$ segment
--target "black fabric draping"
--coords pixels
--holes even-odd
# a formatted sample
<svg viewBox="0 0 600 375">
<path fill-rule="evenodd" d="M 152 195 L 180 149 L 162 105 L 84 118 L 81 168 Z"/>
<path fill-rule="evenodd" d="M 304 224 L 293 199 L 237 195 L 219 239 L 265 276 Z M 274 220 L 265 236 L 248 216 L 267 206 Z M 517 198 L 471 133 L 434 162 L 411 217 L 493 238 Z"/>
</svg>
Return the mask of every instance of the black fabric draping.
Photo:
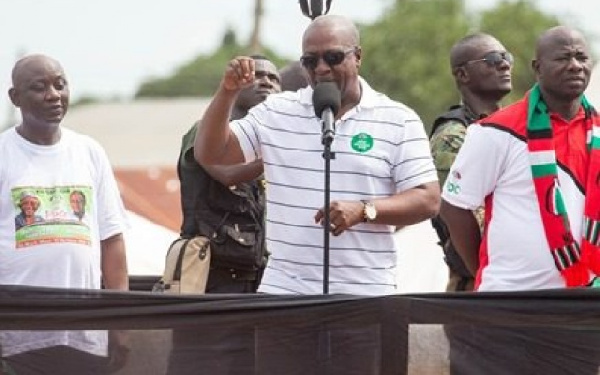
<svg viewBox="0 0 600 375">
<path fill-rule="evenodd" d="M 12 286 L 0 286 L 0 330 L 127 330 L 131 352 L 126 365 L 116 374 L 312 374 L 420 374 L 597 374 L 600 343 L 600 293 L 593 289 L 557 290 L 505 293 L 435 293 L 370 297 L 335 295 L 300 296 L 247 295 L 193 295 L 179 296 L 156 294 L 142 290 L 150 286 L 155 278 L 132 278 L 132 292 L 69 290 Z M 189 340 L 174 353 L 171 349 L 171 337 L 178 332 L 184 332 Z M 457 344 L 449 348 L 443 328 L 457 331 Z M 243 341 L 236 332 L 245 332 Z"/>
</svg>

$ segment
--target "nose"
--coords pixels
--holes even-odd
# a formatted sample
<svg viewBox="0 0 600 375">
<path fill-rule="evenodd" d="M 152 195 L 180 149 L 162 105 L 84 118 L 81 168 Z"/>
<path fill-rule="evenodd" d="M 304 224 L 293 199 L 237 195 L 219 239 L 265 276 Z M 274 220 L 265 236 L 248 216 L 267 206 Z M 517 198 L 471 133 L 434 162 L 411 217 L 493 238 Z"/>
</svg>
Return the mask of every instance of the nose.
<svg viewBox="0 0 600 375">
<path fill-rule="evenodd" d="M 258 78 L 258 84 L 261 86 L 269 88 L 272 88 L 274 84 L 273 85 L 273 81 L 266 75 L 265 75 Z"/>
<path fill-rule="evenodd" d="M 316 72 L 315 73 L 319 74 L 319 72 L 329 72 L 331 68 L 331 66 L 325 62 L 325 61 L 322 56 L 319 56 L 318 59 L 317 64 L 314 70 Z"/>
<path fill-rule="evenodd" d="M 509 62 L 506 58 L 504 58 L 497 64 L 497 68 L 501 70 L 510 70 L 512 67 L 513 63 Z"/>
<path fill-rule="evenodd" d="M 52 85 L 50 85 L 46 91 L 46 100 L 53 100 L 60 99 L 61 95 L 61 90 L 59 90 Z"/>
<path fill-rule="evenodd" d="M 578 56 L 574 56 L 570 58 L 569 63 L 569 69 L 579 71 L 583 70 L 584 64 L 584 62 L 579 60 L 577 57 Z"/>
</svg>

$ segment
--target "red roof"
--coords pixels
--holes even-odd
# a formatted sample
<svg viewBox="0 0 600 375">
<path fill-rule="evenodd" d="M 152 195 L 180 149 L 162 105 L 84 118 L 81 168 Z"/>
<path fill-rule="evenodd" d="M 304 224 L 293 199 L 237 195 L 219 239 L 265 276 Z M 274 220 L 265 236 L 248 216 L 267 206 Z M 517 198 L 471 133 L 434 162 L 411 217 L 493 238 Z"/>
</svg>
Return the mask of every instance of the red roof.
<svg viewBox="0 0 600 375">
<path fill-rule="evenodd" d="M 182 219 L 181 209 L 179 181 L 177 175 L 175 166 L 172 167 L 114 168 L 114 173 L 117 180 L 126 209 L 134 212 L 156 223 L 164 226 L 179 233 Z"/>
</svg>

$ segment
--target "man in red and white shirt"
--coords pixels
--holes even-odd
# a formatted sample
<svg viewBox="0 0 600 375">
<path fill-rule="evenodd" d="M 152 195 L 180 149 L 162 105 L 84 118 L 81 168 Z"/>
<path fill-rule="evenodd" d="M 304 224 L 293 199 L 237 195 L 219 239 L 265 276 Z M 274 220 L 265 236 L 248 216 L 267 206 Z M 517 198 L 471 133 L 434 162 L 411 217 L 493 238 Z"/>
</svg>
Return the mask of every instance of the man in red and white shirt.
<svg viewBox="0 0 600 375">
<path fill-rule="evenodd" d="M 598 271 L 596 239 L 583 229 L 598 222 L 594 208 L 598 199 L 591 199 L 599 188 L 587 181 L 595 181 L 600 165 L 592 162 L 599 159 L 598 116 L 583 95 L 591 76 L 592 62 L 587 44 L 580 32 L 561 26 L 547 30 L 539 39 L 532 65 L 538 82 L 523 99 L 497 112 L 468 128 L 466 137 L 443 188 L 441 214 L 448 227 L 452 241 L 468 267 L 476 276 L 476 291 L 508 291 L 545 289 L 587 285 Z M 483 326 L 465 334 L 463 359 L 455 358 L 454 368 L 461 374 L 565 374 L 597 374 L 598 345 L 600 341 L 597 332 L 564 328 L 496 328 Z M 485 229 L 482 236 L 471 210 L 485 203 Z"/>
</svg>

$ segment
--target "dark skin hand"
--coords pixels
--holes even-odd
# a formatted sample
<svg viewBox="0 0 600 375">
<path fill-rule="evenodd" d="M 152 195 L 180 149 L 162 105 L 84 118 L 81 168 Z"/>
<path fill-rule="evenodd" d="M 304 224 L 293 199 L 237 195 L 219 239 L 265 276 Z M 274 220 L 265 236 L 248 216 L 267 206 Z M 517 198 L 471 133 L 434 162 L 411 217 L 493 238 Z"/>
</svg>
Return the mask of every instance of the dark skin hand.
<svg viewBox="0 0 600 375">
<path fill-rule="evenodd" d="M 446 224 L 448 228 L 452 242 L 455 248 L 463 260 L 468 270 L 475 276 L 479 268 L 479 250 L 481 239 L 479 225 L 472 211 L 453 206 L 445 201 L 442 200 L 440 215 Z"/>
<path fill-rule="evenodd" d="M 334 236 L 338 236 L 344 232 L 347 229 L 359 223 L 363 222 L 363 210 L 364 204 L 360 201 L 335 201 L 330 203 L 330 231 Z M 315 216 L 315 223 L 323 225 L 324 215 L 324 210 L 320 209 Z"/>
<path fill-rule="evenodd" d="M 372 223 L 390 225 L 401 227 L 418 223 L 438 214 L 440 202 L 439 182 L 435 181 L 420 185 L 406 191 L 388 197 L 371 200 L 377 211 L 377 216 Z M 329 210 L 330 218 L 330 229 L 333 236 L 338 236 L 348 229 L 364 221 L 364 203 L 359 200 L 354 201 L 331 201 Z M 323 224 L 324 216 L 324 211 L 322 207 L 316 213 L 314 219 L 316 224 Z"/>
<path fill-rule="evenodd" d="M 118 234 L 101 241 L 103 282 L 106 289 L 111 289 L 125 291 L 129 290 L 127 271 L 124 240 L 122 234 Z M 114 372 L 125 366 L 130 352 L 128 332 L 120 330 L 111 330 L 109 333 L 109 341 L 108 348 L 109 360 L 108 367 L 110 372 Z"/>
<path fill-rule="evenodd" d="M 109 333 L 109 341 L 108 352 L 109 358 L 108 369 L 109 373 L 116 372 L 125 366 L 128 360 L 130 351 L 130 343 L 128 331 L 120 330 L 111 330 Z"/>
</svg>

